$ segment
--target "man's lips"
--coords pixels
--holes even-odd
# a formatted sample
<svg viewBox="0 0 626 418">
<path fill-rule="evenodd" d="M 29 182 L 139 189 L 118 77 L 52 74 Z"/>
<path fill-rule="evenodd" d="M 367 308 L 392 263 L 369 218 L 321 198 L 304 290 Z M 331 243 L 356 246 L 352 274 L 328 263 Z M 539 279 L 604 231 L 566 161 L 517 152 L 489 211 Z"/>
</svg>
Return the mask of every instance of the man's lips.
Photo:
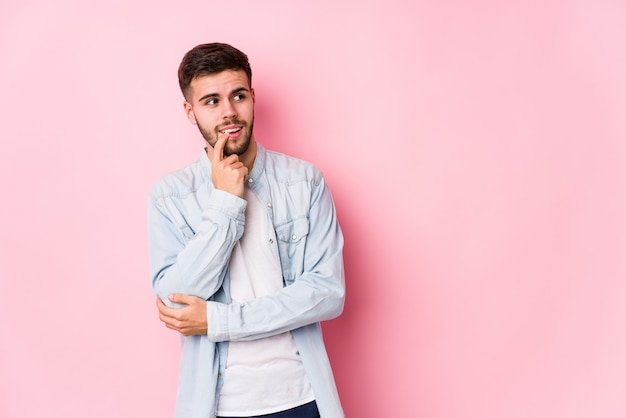
<svg viewBox="0 0 626 418">
<path fill-rule="evenodd" d="M 235 125 L 231 125 L 229 126 L 224 128 L 219 131 L 221 133 L 227 134 L 229 135 L 235 133 L 236 133 L 242 130 L 242 126 Z"/>
</svg>

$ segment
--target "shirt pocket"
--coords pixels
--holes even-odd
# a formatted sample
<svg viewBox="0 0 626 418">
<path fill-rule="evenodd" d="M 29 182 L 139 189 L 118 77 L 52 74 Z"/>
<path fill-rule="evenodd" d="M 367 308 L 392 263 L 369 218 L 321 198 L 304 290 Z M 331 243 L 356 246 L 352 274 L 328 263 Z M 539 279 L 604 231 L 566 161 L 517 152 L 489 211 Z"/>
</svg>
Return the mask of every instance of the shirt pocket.
<svg viewBox="0 0 626 418">
<path fill-rule="evenodd" d="M 303 273 L 305 248 L 310 224 L 308 218 L 298 218 L 276 227 L 276 231 L 279 253 L 283 276 L 287 285 L 292 284 L 295 279 Z"/>
</svg>

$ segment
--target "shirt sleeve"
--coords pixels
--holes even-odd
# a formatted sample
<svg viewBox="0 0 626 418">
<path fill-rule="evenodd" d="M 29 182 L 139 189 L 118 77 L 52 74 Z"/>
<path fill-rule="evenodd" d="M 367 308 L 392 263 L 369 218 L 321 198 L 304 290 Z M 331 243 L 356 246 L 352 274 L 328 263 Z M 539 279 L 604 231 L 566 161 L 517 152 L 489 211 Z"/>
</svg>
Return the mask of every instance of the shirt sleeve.
<svg viewBox="0 0 626 418">
<path fill-rule="evenodd" d="M 338 316 L 343 310 L 345 294 L 345 286 L 343 256 L 343 237 L 337 218 L 331 195 L 323 179 L 320 179 L 312 190 L 308 219 L 309 227 L 306 236 L 302 240 L 295 236 L 303 252 L 301 257 L 294 248 L 281 248 L 281 265 L 284 277 L 295 275 L 293 282 L 286 280 L 288 285 L 275 294 L 264 296 L 245 303 L 235 303 L 227 304 L 211 301 L 207 302 L 208 339 L 215 342 L 234 340 L 253 340 L 278 334 Z M 286 241 L 291 240 L 293 236 L 287 236 Z M 287 246 L 292 244 L 286 243 L 279 244 Z"/>
<path fill-rule="evenodd" d="M 182 307 L 178 304 L 172 304 L 166 297 L 173 292 L 196 296 L 208 300 L 221 287 L 228 265 L 233 247 L 243 233 L 245 218 L 246 201 L 229 193 L 214 189 L 211 193 L 207 207 L 201 212 L 201 222 L 193 233 L 184 220 L 185 215 L 180 208 L 184 207 L 169 197 L 151 197 L 148 211 L 150 266 L 153 291 L 167 306 Z"/>
</svg>

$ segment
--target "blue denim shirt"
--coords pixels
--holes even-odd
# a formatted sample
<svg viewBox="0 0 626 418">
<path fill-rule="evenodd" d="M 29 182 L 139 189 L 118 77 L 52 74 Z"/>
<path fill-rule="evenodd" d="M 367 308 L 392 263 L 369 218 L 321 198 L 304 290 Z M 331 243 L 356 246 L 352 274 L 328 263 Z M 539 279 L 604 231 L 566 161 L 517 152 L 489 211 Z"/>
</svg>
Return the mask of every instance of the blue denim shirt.
<svg viewBox="0 0 626 418">
<path fill-rule="evenodd" d="M 267 243 L 282 268 L 284 285 L 280 292 L 243 303 L 231 303 L 229 292 L 229 259 L 234 246 L 244 232 L 246 201 L 234 195 L 214 188 L 211 179 L 211 163 L 205 153 L 195 162 L 158 180 L 151 190 L 148 210 L 151 279 L 154 292 L 165 303 L 172 307 L 166 296 L 172 292 L 193 295 L 207 300 L 208 335 L 181 337 L 182 347 L 175 418 L 205 418 L 215 416 L 225 367 L 229 341 L 252 340 L 291 331 L 313 389 L 322 418 L 344 417 L 323 341 L 320 321 L 332 319 L 342 313 L 345 293 L 342 250 L 343 240 L 331 195 L 320 171 L 307 162 L 265 149 L 257 142 L 257 155 L 246 185 L 260 198 L 267 210 Z"/>
</svg>

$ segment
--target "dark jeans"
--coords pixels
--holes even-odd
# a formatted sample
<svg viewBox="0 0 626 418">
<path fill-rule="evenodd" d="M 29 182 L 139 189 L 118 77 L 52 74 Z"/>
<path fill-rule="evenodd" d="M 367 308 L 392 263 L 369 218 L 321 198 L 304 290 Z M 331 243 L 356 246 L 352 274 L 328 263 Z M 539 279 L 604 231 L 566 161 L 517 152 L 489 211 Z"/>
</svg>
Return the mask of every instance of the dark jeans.
<svg viewBox="0 0 626 418">
<path fill-rule="evenodd" d="M 311 402 L 298 407 L 283 411 L 271 414 L 264 415 L 246 418 L 312 418 L 320 418 L 319 412 L 315 401 Z M 233 418 L 231 417 L 223 417 L 221 416 L 217 418 Z"/>
</svg>

